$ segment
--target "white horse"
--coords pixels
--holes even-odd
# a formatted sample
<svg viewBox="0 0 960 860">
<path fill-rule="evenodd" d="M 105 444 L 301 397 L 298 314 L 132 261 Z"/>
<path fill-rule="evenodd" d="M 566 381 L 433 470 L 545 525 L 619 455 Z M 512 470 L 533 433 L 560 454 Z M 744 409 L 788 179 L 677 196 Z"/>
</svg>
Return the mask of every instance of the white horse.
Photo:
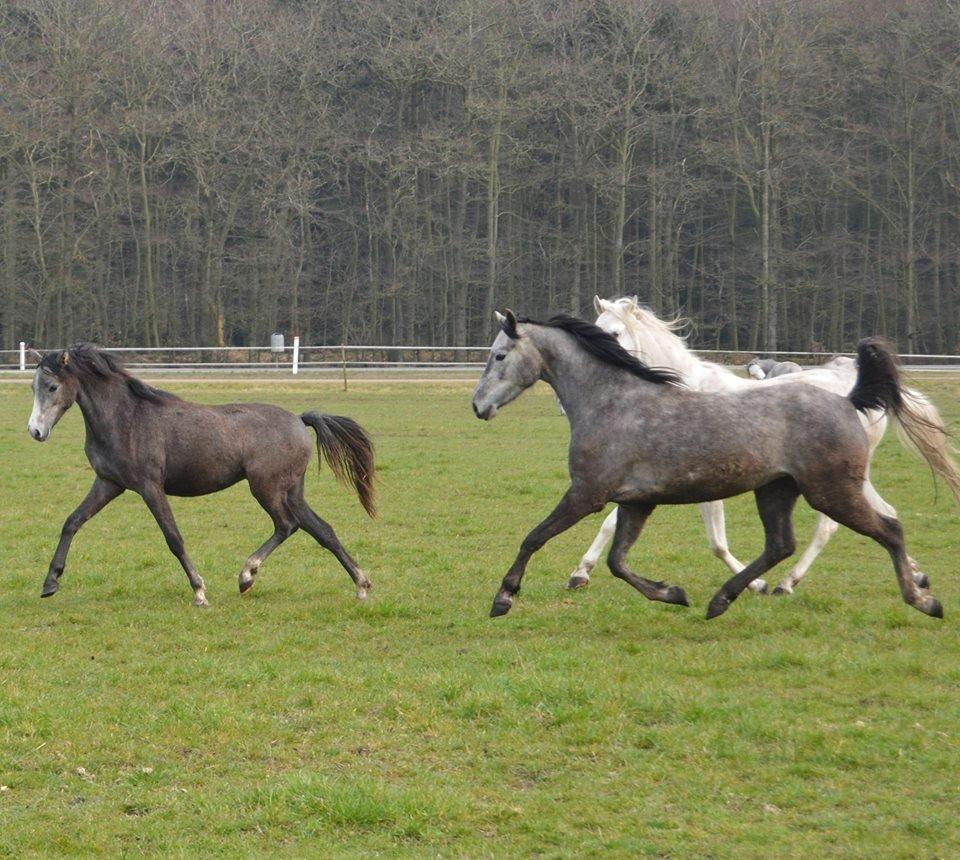
<svg viewBox="0 0 960 860">
<path fill-rule="evenodd" d="M 639 303 L 634 296 L 609 301 L 595 297 L 596 324 L 617 337 L 623 347 L 648 365 L 676 371 L 690 389 L 708 392 L 729 392 L 764 386 L 810 384 L 843 396 L 849 393 L 856 381 L 856 367 L 853 359 L 838 357 L 817 368 L 780 376 L 760 382 L 738 376 L 730 368 L 700 359 L 689 350 L 684 339 L 675 332 L 684 324 L 681 320 L 663 321 Z M 901 439 L 919 451 L 932 469 L 944 479 L 960 503 L 960 474 L 946 443 L 946 432 L 935 406 L 918 391 L 906 389 L 905 407 L 920 420 L 907 433 L 901 424 Z M 774 594 L 791 594 L 839 526 L 835 521 L 823 514 L 819 514 L 812 541 L 793 568 L 774 590 Z M 727 544 L 723 501 L 699 504 L 711 551 L 735 574 L 745 567 L 730 551 Z M 617 511 L 615 507 L 605 520 L 598 534 L 568 581 L 568 589 L 587 586 L 592 571 L 616 529 Z M 861 421 L 868 438 L 871 459 L 885 432 L 888 418 L 882 411 L 861 414 Z M 896 517 L 896 510 L 882 498 L 869 480 L 869 465 L 863 493 L 877 512 L 889 517 Z M 924 587 L 927 580 L 914 560 L 909 558 L 915 580 Z M 765 593 L 768 586 L 761 578 L 749 585 L 753 591 Z"/>
</svg>

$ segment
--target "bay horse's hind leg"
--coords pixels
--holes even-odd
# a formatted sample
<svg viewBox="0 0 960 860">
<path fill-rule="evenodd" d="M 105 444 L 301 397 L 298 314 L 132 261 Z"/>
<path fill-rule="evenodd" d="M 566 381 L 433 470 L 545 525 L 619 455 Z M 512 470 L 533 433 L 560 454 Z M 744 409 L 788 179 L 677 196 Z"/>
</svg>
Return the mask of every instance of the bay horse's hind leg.
<svg viewBox="0 0 960 860">
<path fill-rule="evenodd" d="M 277 486 L 278 481 L 272 484 L 248 479 L 252 494 L 270 516 L 274 524 L 274 534 L 248 557 L 239 576 L 239 590 L 242 595 L 253 587 L 259 568 L 271 553 L 291 535 L 297 530 L 298 526 L 296 522 L 286 509 L 284 503 L 285 490 Z"/>
<path fill-rule="evenodd" d="M 372 584 L 341 543 L 330 524 L 317 515 L 303 497 L 303 484 L 302 479 L 288 494 L 288 508 L 301 528 L 312 536 L 322 546 L 334 555 L 350 576 L 356 587 L 357 599 L 362 600 L 366 598 Z"/>
<path fill-rule="evenodd" d="M 795 481 L 789 477 L 783 477 L 755 490 L 756 505 L 765 531 L 765 546 L 760 556 L 740 572 L 729 579 L 714 596 L 709 604 L 706 617 L 710 619 L 723 614 L 752 580 L 765 573 L 794 552 L 795 546 L 791 516 L 800 491 Z"/>
<path fill-rule="evenodd" d="M 632 504 L 621 504 L 619 509 L 615 535 L 608 557 L 608 564 L 614 576 L 625 581 L 649 599 L 674 604 L 690 606 L 683 588 L 660 581 L 655 582 L 639 576 L 630 570 L 626 564 L 627 553 L 638 537 L 647 519 L 654 509 L 654 505 Z"/>
<path fill-rule="evenodd" d="M 897 519 L 880 514 L 869 502 L 861 487 L 857 485 L 849 488 L 847 492 L 841 493 L 835 485 L 828 496 L 822 496 L 814 491 L 806 491 L 805 496 L 811 505 L 854 531 L 872 538 L 887 550 L 891 557 L 903 599 L 908 604 L 929 616 L 943 618 L 942 605 L 928 590 L 917 583 L 914 570 L 906 553 L 902 527 Z"/>
</svg>

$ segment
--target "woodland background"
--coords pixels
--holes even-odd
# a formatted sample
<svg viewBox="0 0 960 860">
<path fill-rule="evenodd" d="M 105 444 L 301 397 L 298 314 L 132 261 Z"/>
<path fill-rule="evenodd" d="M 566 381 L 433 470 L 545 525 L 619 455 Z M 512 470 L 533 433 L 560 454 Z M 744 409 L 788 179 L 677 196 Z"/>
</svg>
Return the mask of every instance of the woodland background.
<svg viewBox="0 0 960 860">
<path fill-rule="evenodd" d="M 489 340 L 492 309 L 507 306 L 536 317 L 560 310 L 590 316 L 592 295 L 636 294 L 659 312 L 691 317 L 694 345 L 730 349 L 841 349 L 865 333 L 883 332 L 905 351 L 957 351 L 960 326 L 960 4 L 943 0 L 660 0 L 470 0 L 327 2 L 284 0 L 0 0 L 0 338 L 7 349 L 22 339 L 49 346 L 90 338 L 112 346 L 263 344 L 276 329 L 313 343 L 476 344 Z"/>
</svg>

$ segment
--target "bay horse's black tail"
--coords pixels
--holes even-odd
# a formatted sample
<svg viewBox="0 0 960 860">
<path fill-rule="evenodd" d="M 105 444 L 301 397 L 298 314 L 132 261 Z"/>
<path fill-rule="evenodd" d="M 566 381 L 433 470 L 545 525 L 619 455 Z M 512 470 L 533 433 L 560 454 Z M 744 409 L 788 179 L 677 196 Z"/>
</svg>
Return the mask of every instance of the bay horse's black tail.
<svg viewBox="0 0 960 860">
<path fill-rule="evenodd" d="M 859 343 L 857 354 L 858 373 L 856 382 L 848 397 L 856 408 L 862 412 L 873 409 L 883 410 L 895 418 L 902 437 L 921 454 L 933 471 L 947 482 L 956 498 L 960 503 L 960 473 L 948 441 L 948 432 L 935 406 L 921 393 L 902 385 L 896 357 L 890 345 L 880 338 L 866 338 Z"/>
<path fill-rule="evenodd" d="M 361 504 L 371 517 L 376 517 L 375 483 L 376 475 L 373 443 L 361 426 L 350 418 L 315 412 L 305 412 L 300 417 L 303 422 L 314 429 L 317 435 L 318 457 L 326 460 L 334 474 L 341 483 L 353 482 Z"/>
</svg>

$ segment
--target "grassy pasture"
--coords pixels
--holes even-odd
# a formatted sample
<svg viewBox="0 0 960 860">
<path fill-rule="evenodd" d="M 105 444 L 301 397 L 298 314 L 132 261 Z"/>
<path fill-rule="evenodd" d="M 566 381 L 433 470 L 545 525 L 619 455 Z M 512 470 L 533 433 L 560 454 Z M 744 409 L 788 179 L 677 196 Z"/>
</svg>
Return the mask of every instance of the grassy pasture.
<svg viewBox="0 0 960 860">
<path fill-rule="evenodd" d="M 688 857 L 946 857 L 960 854 L 960 583 L 956 575 L 960 514 L 943 486 L 936 495 L 928 471 L 889 434 L 875 465 L 874 482 L 902 514 L 910 550 L 929 574 L 948 616 L 938 623 L 902 604 L 887 555 L 870 541 L 841 530 L 793 598 L 744 597 L 722 618 L 706 623 L 702 613 L 726 572 L 708 552 L 698 514 L 689 507 L 657 510 L 632 555 L 636 570 L 683 585 L 695 606 L 689 609 L 652 604 L 599 569 L 589 589 L 570 594 L 562 585 L 601 521 L 598 514 L 555 540 L 534 558 L 514 610 L 505 619 L 486 618 L 492 597 L 523 535 L 551 508 L 566 486 L 566 427 L 547 389 L 540 386 L 484 425 L 469 412 L 469 384 L 359 385 L 346 394 L 329 385 L 167 385 L 202 401 L 266 400 L 296 411 L 317 407 L 358 418 L 376 438 L 383 479 L 380 520 L 368 521 L 353 494 L 311 468 L 307 498 L 333 525 L 375 583 L 369 602 L 358 605 L 346 573 L 305 534 L 296 534 L 268 560 L 252 593 L 240 599 L 235 581 L 245 557 L 270 533 L 269 521 L 242 485 L 210 498 L 172 501 L 189 551 L 206 580 L 211 609 L 193 609 L 186 580 L 141 500 L 127 493 L 84 527 L 74 543 L 59 594 L 41 602 L 38 592 L 63 521 L 93 480 L 82 450 L 82 416 L 72 409 L 43 446 L 25 434 L 31 396 L 26 385 L 0 385 L 0 568 L 5 574 L 0 599 L 0 854 L 53 854 L 503 856 L 640 855 Z M 761 530 L 749 495 L 727 505 L 731 547 L 745 561 L 760 551 Z M 959 384 L 923 380 L 955 427 L 960 423 Z M 802 503 L 795 521 L 801 547 L 814 519 Z"/>
</svg>

